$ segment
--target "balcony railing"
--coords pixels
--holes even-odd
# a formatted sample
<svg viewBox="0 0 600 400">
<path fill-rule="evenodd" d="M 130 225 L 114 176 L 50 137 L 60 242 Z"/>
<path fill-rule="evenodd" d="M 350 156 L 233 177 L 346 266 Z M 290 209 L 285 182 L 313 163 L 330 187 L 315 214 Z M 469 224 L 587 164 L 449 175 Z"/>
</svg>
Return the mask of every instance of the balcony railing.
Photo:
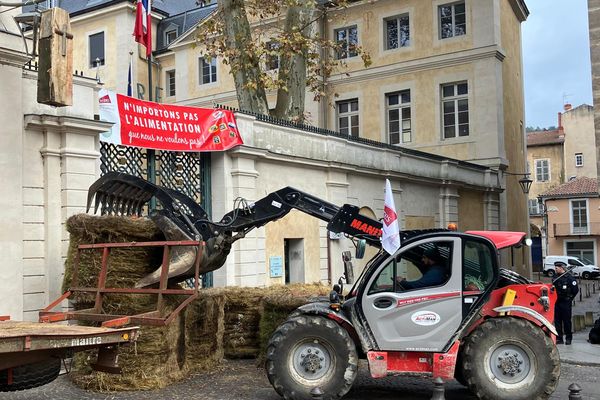
<svg viewBox="0 0 600 400">
<path fill-rule="evenodd" d="M 553 224 L 554 237 L 563 236 L 579 236 L 596 235 L 600 235 L 600 222 L 593 222 L 595 223 L 590 223 L 584 226 L 572 224 L 573 223 L 557 223 Z"/>
</svg>

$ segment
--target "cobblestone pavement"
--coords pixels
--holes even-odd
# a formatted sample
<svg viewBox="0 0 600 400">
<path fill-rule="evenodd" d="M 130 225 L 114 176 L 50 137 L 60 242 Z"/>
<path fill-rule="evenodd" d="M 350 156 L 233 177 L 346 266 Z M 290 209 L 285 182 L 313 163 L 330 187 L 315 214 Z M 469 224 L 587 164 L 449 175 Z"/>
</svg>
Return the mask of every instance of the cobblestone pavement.
<svg viewBox="0 0 600 400">
<path fill-rule="evenodd" d="M 262 368 L 257 368 L 253 360 L 226 361 L 221 370 L 212 373 L 195 375 L 181 382 L 161 390 L 142 392 L 125 392 L 104 394 L 84 391 L 74 386 L 66 376 L 62 376 L 49 385 L 27 391 L 14 393 L 0 393 L 0 400 L 159 400 L 281 400 L 270 385 Z M 343 400 L 429 400 L 432 395 L 433 385 L 429 379 L 405 377 L 397 378 L 371 379 L 363 365 L 353 389 Z M 582 400 L 600 400 L 600 387 L 597 383 L 597 378 L 600 374 L 600 367 L 563 365 L 558 389 L 550 399 L 555 400 L 568 400 L 568 386 L 575 381 L 582 387 Z M 474 396 L 465 388 L 455 381 L 446 383 L 445 399 L 450 400 L 475 400 Z"/>
<path fill-rule="evenodd" d="M 210 373 L 194 375 L 183 381 L 161 390 L 141 392 L 99 393 L 85 391 L 74 386 L 70 381 L 68 376 L 61 376 L 55 382 L 42 387 L 22 392 L 10 393 L 0 393 L 0 400 L 169 400 L 277 400 L 281 399 L 272 388 L 262 368 L 257 368 L 254 360 L 225 361 L 221 370 Z M 370 378 L 367 367 L 364 363 L 360 368 L 358 377 L 353 388 L 343 400 L 430 400 L 432 395 L 433 385 L 430 379 L 403 377 L 376 379 Z M 582 389 L 582 400 L 600 400 L 600 386 L 597 382 L 600 371 L 600 366 L 564 364 L 561 367 L 561 377 L 556 392 L 551 396 L 550 400 L 567 400 L 569 396 L 568 386 L 576 382 Z M 584 295 L 576 300 L 574 306 L 574 314 L 592 311 L 597 314 L 600 310 L 599 299 L 600 290 L 595 287 L 590 292 L 588 298 Z M 475 398 L 467 389 L 454 381 L 446 383 L 445 399 L 450 400 L 474 400 Z M 542 278 L 545 282 L 550 279 Z"/>
</svg>

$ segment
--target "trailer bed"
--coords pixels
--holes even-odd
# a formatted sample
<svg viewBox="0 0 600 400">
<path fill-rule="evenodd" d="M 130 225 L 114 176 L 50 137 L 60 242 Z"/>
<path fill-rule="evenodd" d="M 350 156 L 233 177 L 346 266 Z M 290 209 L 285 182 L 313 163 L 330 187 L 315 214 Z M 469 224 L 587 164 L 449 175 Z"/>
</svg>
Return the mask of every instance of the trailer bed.
<svg viewBox="0 0 600 400">
<path fill-rule="evenodd" d="M 112 345 L 124 344 L 137 340 L 138 327 L 114 328 L 80 326 L 76 325 L 66 325 L 51 323 L 42 323 L 7 320 L 9 321 L 0 321 L 0 370 L 13 367 L 23 363 L 24 359 L 36 360 L 37 358 L 55 355 L 64 356 L 66 352 L 78 351 Z"/>
</svg>

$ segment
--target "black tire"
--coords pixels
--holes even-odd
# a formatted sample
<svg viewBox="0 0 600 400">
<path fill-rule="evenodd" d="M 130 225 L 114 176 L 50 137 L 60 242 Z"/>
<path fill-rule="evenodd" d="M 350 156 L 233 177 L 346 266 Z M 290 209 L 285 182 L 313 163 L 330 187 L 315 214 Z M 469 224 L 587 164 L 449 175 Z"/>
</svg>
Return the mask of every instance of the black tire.
<svg viewBox="0 0 600 400">
<path fill-rule="evenodd" d="M 488 400 L 545 400 L 555 391 L 560 374 L 560 360 L 556 347 L 550 338 L 538 327 L 523 319 L 507 317 L 490 319 L 481 325 L 466 339 L 463 357 L 464 374 L 470 390 L 481 399 Z"/>
<path fill-rule="evenodd" d="M 8 384 L 8 378 L 9 374 L 8 370 L 4 370 L 0 371 L 0 392 L 7 392 L 23 390 L 38 387 L 49 383 L 55 380 L 59 375 L 61 367 L 61 358 L 51 358 L 38 362 L 24 365 L 12 368 L 12 384 Z"/>
<path fill-rule="evenodd" d="M 547 276 L 551 278 L 555 276 L 556 274 L 555 270 L 548 270 L 546 273 Z"/>
<path fill-rule="evenodd" d="M 582 278 L 587 280 L 591 278 L 591 273 L 586 271 L 582 273 Z"/>
<path fill-rule="evenodd" d="M 356 377 L 358 369 L 358 358 L 355 344 L 345 329 L 335 322 L 320 316 L 301 315 L 287 320 L 273 333 L 268 344 L 267 350 L 266 373 L 275 390 L 286 400 L 311 400 L 315 398 L 309 393 L 317 387 L 323 391 L 323 400 L 332 400 L 341 398 L 349 391 Z"/>
</svg>

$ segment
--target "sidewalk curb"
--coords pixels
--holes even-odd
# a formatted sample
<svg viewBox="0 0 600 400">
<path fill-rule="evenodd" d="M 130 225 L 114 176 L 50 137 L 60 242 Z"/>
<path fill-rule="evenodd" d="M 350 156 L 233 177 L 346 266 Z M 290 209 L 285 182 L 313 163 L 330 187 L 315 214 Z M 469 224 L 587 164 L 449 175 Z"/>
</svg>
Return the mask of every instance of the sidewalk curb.
<svg viewBox="0 0 600 400">
<path fill-rule="evenodd" d="M 564 359 L 560 359 L 561 364 L 568 364 L 572 365 L 583 366 L 600 367 L 600 362 L 579 361 L 575 360 Z"/>
</svg>

